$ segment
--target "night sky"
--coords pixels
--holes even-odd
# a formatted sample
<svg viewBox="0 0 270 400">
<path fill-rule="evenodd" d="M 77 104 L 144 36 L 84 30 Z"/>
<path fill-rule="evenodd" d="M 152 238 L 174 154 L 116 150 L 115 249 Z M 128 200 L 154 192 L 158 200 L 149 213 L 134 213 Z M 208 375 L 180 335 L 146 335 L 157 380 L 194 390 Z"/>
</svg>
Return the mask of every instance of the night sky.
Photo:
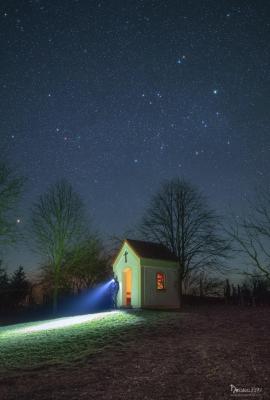
<svg viewBox="0 0 270 400">
<path fill-rule="evenodd" d="M 230 205 L 237 214 L 251 195 L 255 186 L 268 184 L 270 176 L 270 75 L 269 70 L 270 50 L 270 1 L 222 1 L 108 0 L 104 1 L 78 0 L 18 0 L 0 1 L 1 100 L 0 136 L 10 160 L 28 180 L 19 216 L 21 229 L 25 226 L 31 203 L 52 183 L 62 177 L 67 178 L 81 195 L 95 226 L 105 235 L 121 234 L 136 223 L 144 210 L 150 197 L 165 178 L 185 177 L 200 187 L 208 197 L 211 205 L 224 215 Z M 37 260 L 30 251 L 21 246 L 10 255 L 10 267 L 21 263 L 30 270 Z"/>
</svg>

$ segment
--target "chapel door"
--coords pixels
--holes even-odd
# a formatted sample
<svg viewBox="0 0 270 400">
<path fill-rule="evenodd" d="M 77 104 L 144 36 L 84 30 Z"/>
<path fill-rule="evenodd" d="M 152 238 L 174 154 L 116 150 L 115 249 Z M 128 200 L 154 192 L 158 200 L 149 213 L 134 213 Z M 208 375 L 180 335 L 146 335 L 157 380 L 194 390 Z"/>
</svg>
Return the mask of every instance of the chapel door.
<svg viewBox="0 0 270 400">
<path fill-rule="evenodd" d="M 123 273 L 123 304 L 128 307 L 129 307 L 133 304 L 131 303 L 132 297 L 132 272 L 131 268 L 126 268 Z"/>
</svg>

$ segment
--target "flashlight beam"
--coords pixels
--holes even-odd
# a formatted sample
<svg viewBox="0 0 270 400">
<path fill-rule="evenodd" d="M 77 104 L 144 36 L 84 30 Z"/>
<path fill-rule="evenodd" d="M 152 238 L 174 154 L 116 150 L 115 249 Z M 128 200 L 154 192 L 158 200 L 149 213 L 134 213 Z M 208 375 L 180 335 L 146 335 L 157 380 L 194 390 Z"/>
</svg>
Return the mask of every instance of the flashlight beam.
<svg viewBox="0 0 270 400">
<path fill-rule="evenodd" d="M 120 311 L 111 311 L 107 312 L 104 312 L 92 314 L 82 315 L 72 317 L 62 318 L 57 319 L 42 323 L 32 326 L 16 330 L 16 333 L 31 333 L 56 329 L 59 329 L 95 320 L 98 320 L 110 315 L 114 315 L 120 313 Z"/>
</svg>

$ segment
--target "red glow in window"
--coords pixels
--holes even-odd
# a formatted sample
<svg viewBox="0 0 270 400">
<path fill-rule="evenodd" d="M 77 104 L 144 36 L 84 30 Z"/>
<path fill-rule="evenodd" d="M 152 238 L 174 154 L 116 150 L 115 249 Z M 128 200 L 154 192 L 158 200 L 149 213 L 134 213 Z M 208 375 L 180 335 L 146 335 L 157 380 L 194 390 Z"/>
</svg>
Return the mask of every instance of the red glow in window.
<svg viewBox="0 0 270 400">
<path fill-rule="evenodd" d="M 156 274 L 156 289 L 159 290 L 165 290 L 165 274 L 160 272 Z"/>
</svg>

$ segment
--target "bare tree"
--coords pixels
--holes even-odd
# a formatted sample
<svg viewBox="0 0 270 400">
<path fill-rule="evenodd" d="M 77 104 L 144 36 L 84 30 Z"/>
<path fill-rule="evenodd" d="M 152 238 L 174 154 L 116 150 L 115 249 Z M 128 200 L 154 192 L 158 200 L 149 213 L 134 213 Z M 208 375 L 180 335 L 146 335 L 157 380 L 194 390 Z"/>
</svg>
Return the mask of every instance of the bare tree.
<svg viewBox="0 0 270 400">
<path fill-rule="evenodd" d="M 199 271 L 216 268 L 221 269 L 224 267 L 224 261 L 228 254 L 229 245 L 222 237 L 220 233 L 220 221 L 216 214 L 208 206 L 206 200 L 199 190 L 185 180 L 176 179 L 171 181 L 164 183 L 158 193 L 154 195 L 148 208 L 143 218 L 141 229 L 142 234 L 146 238 L 163 244 L 171 250 L 178 258 L 179 272 L 179 298 L 181 302 L 183 280 L 190 271 L 198 270 Z"/>
<path fill-rule="evenodd" d="M 240 254 L 245 256 L 249 267 L 252 269 L 252 272 L 247 272 L 248 275 L 259 278 L 262 277 L 270 280 L 270 190 L 261 190 L 257 192 L 257 199 L 252 203 L 250 203 L 249 210 L 246 217 L 235 217 L 234 222 L 231 226 L 229 233 L 234 241 L 237 250 Z"/>
<path fill-rule="evenodd" d="M 80 241 L 85 231 L 83 208 L 82 201 L 69 183 L 62 180 L 49 188 L 49 190 L 43 195 L 39 199 L 34 205 L 32 211 L 32 232 L 34 241 L 37 249 L 41 254 L 45 255 L 52 270 L 53 280 L 53 311 L 57 311 L 58 292 L 60 283 L 61 269 L 64 263 L 67 251 Z"/>
<path fill-rule="evenodd" d="M 22 192 L 24 181 L 24 179 L 16 174 L 5 162 L 0 162 L 0 245 L 9 245 L 14 243 L 17 237 L 16 232 L 16 216 L 14 215 L 14 211 L 16 208 L 18 200 Z"/>
</svg>

